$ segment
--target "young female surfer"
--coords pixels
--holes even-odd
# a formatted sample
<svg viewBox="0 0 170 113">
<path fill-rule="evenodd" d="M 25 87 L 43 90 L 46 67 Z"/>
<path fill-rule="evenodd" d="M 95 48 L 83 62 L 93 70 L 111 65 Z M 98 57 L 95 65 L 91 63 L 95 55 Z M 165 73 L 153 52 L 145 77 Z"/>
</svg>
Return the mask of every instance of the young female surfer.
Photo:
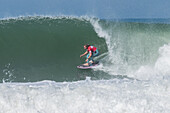
<svg viewBox="0 0 170 113">
<path fill-rule="evenodd" d="M 95 57 L 99 55 L 99 52 L 97 48 L 88 44 L 86 44 L 85 46 L 84 44 L 84 49 L 86 49 L 86 52 L 83 54 L 79 56 L 81 57 L 87 54 L 88 54 L 86 58 L 88 58 L 85 60 L 87 63 L 83 65 L 92 65 L 93 61 L 94 63 L 93 57 Z"/>
</svg>

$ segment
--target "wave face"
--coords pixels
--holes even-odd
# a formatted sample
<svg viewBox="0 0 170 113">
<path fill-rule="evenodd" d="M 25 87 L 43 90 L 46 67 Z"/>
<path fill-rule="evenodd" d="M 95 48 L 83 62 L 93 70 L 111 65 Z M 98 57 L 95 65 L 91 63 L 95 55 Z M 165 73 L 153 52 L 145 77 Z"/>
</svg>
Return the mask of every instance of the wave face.
<svg viewBox="0 0 170 113">
<path fill-rule="evenodd" d="M 0 61 L 2 65 L 0 71 L 1 76 L 1 80 L 10 81 L 34 81 L 47 80 L 45 79 L 52 80 L 60 81 L 69 80 L 79 80 L 79 72 L 77 72 L 76 66 L 81 64 L 85 59 L 80 59 L 80 54 L 84 53 L 83 45 L 88 43 L 98 47 L 101 53 L 107 51 L 107 47 L 104 39 L 98 37 L 92 26 L 88 20 L 82 18 L 66 17 L 58 17 L 54 18 L 50 17 L 23 17 L 19 18 L 1 20 L 0 32 L 0 45 L 1 57 Z"/>
<path fill-rule="evenodd" d="M 159 113 L 169 113 L 170 109 L 170 36 L 170 24 L 162 22 L 146 22 L 128 21 L 102 20 L 94 18 L 84 17 L 47 17 L 41 16 L 39 17 L 26 17 L 3 19 L 0 20 L 0 49 L 1 53 L 0 58 L 1 65 L 0 68 L 0 92 L 0 112 L 5 113 L 75 113 Z M 100 58 L 100 65 L 94 69 L 90 70 L 82 70 L 76 69 L 76 66 L 84 62 L 85 58 L 79 58 L 80 54 L 84 53 L 83 45 L 88 43 L 97 47 L 98 47 L 100 52 L 99 60 Z"/>
</svg>

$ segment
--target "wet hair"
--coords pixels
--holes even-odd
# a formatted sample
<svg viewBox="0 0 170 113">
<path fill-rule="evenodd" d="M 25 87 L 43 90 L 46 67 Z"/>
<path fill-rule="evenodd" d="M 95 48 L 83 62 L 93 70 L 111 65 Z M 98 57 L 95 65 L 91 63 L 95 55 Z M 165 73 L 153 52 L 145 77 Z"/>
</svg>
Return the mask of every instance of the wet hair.
<svg viewBox="0 0 170 113">
<path fill-rule="evenodd" d="M 90 45 L 89 44 L 87 44 L 83 46 L 86 46 L 87 49 Z"/>
</svg>

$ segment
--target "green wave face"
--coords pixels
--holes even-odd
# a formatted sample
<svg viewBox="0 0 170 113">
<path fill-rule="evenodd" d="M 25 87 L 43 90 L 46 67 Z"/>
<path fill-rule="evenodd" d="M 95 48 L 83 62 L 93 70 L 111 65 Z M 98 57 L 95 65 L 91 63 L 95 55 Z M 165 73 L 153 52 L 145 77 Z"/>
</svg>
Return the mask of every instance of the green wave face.
<svg viewBox="0 0 170 113">
<path fill-rule="evenodd" d="M 85 51 L 83 47 L 84 44 L 90 44 L 98 47 L 101 53 L 107 51 L 107 47 L 104 39 L 99 38 L 93 28 L 89 21 L 84 19 L 74 18 L 60 18 L 38 17 L 34 17 L 30 18 L 26 16 L 25 18 L 2 20 L 0 22 L 0 45 L 1 57 L 0 55 L 1 69 L 0 74 L 2 75 L 0 81 L 4 78 L 9 78 L 10 74 L 16 77 L 13 81 L 23 81 L 23 79 L 27 79 L 27 81 L 35 81 L 39 80 L 50 79 L 58 81 L 71 80 L 77 80 L 77 70 L 76 66 L 84 62 L 86 58 L 80 58 L 80 54 L 84 53 Z"/>
</svg>

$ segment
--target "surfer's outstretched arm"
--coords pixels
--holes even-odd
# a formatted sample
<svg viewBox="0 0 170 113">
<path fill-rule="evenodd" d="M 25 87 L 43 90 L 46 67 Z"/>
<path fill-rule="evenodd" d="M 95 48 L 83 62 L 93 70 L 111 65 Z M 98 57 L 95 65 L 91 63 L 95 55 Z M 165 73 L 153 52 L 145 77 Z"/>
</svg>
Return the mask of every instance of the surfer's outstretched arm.
<svg viewBox="0 0 170 113">
<path fill-rule="evenodd" d="M 83 54 L 79 56 L 81 57 L 87 54 L 89 52 L 87 51 Z"/>
</svg>

